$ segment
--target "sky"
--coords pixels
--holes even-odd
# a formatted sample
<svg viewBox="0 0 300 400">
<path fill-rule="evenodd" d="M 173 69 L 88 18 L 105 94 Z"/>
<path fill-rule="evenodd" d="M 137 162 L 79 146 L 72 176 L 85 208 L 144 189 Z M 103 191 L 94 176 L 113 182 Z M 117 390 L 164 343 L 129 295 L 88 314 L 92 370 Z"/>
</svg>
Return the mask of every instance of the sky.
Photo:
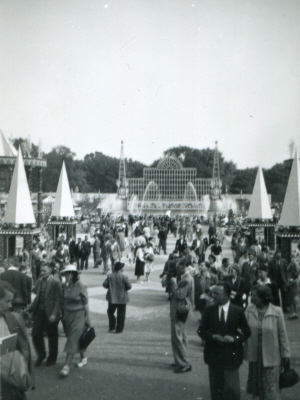
<svg viewBox="0 0 300 400">
<path fill-rule="evenodd" d="M 214 148 L 217 140 L 219 149 L 227 161 L 232 160 L 240 168 L 260 166 L 267 168 L 290 157 L 289 142 L 300 145 L 300 0 L 53 0 L 52 0 L 0 0 L 0 130 L 9 138 L 28 138 L 47 152 L 59 145 L 68 146 L 80 160 L 87 154 L 98 151 L 110 156 L 119 157 L 121 143 L 123 139 L 125 156 L 149 165 L 171 147 L 182 145 L 198 148 Z"/>
</svg>

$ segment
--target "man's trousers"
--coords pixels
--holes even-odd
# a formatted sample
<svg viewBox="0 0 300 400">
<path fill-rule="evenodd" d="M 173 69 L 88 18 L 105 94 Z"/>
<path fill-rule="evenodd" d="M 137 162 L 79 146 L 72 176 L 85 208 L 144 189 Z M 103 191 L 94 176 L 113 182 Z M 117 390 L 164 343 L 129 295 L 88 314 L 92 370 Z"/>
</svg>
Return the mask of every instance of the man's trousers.
<svg viewBox="0 0 300 400">
<path fill-rule="evenodd" d="M 240 400 L 240 389 L 239 372 L 239 368 L 233 369 L 216 369 L 209 366 L 209 378 L 210 384 L 211 400 Z"/>
<path fill-rule="evenodd" d="M 187 344 L 188 344 L 186 332 L 186 323 L 175 319 L 175 320 L 171 319 L 171 341 L 174 358 L 176 368 L 187 367 L 190 365 L 187 359 Z"/>
<path fill-rule="evenodd" d="M 56 363 L 58 352 L 58 321 L 51 323 L 48 320 L 45 310 L 37 310 L 34 315 L 33 319 L 32 336 L 33 343 L 38 357 L 44 358 L 46 355 L 45 345 L 43 336 L 45 331 L 48 339 L 48 346 L 49 352 L 48 357 L 48 361 L 52 363 Z"/>
<path fill-rule="evenodd" d="M 114 330 L 115 328 L 117 333 L 121 333 L 123 331 L 125 323 L 126 309 L 126 304 L 116 304 L 108 303 L 108 308 L 107 312 L 109 320 L 109 330 Z M 117 319 L 114 314 L 117 309 Z"/>
</svg>

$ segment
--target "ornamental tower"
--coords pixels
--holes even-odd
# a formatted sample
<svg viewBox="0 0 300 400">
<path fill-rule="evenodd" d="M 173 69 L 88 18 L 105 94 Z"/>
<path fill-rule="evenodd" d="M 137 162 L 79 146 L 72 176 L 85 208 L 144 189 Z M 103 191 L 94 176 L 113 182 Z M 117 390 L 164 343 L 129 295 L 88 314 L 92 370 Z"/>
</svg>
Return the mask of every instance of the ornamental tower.
<svg viewBox="0 0 300 400">
<path fill-rule="evenodd" d="M 220 173 L 219 158 L 218 145 L 217 147 L 218 142 L 216 140 L 215 145 L 214 157 L 213 170 L 213 175 L 211 184 L 212 188 L 212 196 L 216 199 L 220 197 L 222 184 L 220 177 Z"/>
<path fill-rule="evenodd" d="M 117 192 L 117 196 L 119 199 L 126 200 L 127 198 L 127 190 L 128 184 L 126 178 L 125 160 L 124 156 L 124 152 L 123 141 L 121 141 L 121 150 L 119 168 L 119 177 L 116 183 L 117 183 L 118 190 Z"/>
</svg>

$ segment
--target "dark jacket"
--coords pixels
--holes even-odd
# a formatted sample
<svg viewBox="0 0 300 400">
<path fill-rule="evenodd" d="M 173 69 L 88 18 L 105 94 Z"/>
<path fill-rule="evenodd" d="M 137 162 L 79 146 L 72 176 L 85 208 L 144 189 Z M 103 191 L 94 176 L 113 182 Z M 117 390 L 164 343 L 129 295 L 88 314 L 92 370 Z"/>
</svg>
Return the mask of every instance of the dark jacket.
<svg viewBox="0 0 300 400">
<path fill-rule="evenodd" d="M 89 241 L 83 241 L 82 243 L 82 247 L 83 255 L 87 257 L 90 255 L 91 251 L 91 245 Z"/>
<path fill-rule="evenodd" d="M 76 243 L 75 248 L 75 255 L 78 259 L 79 258 L 83 257 L 84 253 L 83 255 L 83 246 L 81 241 L 80 246 L 81 246 L 79 249 L 79 243 Z"/>
<path fill-rule="evenodd" d="M 162 241 L 166 241 L 167 239 L 167 229 L 161 229 L 158 234 L 158 238 Z"/>
<path fill-rule="evenodd" d="M 203 260 L 204 262 L 205 256 L 206 246 L 204 240 L 200 240 L 200 243 L 198 247 L 197 246 L 197 239 L 194 239 L 192 243 L 191 250 L 193 250 L 196 255 L 199 259 L 200 264 Z"/>
<path fill-rule="evenodd" d="M 70 262 L 72 262 L 76 256 L 76 252 L 75 247 L 76 249 L 76 244 L 74 240 L 71 240 L 69 244 L 69 250 Z"/>
<path fill-rule="evenodd" d="M 117 271 L 109 274 L 103 283 L 104 288 L 108 289 L 107 296 L 106 294 L 106 299 L 109 303 L 114 304 L 127 304 L 129 301 L 129 297 L 127 291 L 131 289 L 132 286 L 127 276 L 123 275 L 121 271 Z"/>
<path fill-rule="evenodd" d="M 181 241 L 180 237 L 176 242 L 175 249 L 176 250 L 178 250 L 181 255 L 183 252 L 187 247 L 187 243 L 185 239 L 183 239 L 182 243 Z"/>
<path fill-rule="evenodd" d="M 61 314 L 60 314 L 62 298 L 62 292 L 61 283 L 51 275 L 50 275 L 47 280 L 45 296 L 45 310 L 48 320 L 52 314 L 54 315 L 56 320 L 60 319 Z M 36 296 L 32 304 L 28 307 L 28 311 L 33 313 L 33 318 L 34 316 L 39 302 L 41 286 L 41 279 L 38 279 L 36 287 Z"/>
<path fill-rule="evenodd" d="M 31 303 L 31 295 L 32 279 L 27 275 L 16 270 L 9 269 L 0 275 L 0 279 L 7 282 L 14 288 L 15 292 L 14 297 L 12 301 L 12 306 L 20 306 L 20 305 L 25 307 Z"/>
<path fill-rule="evenodd" d="M 241 271 L 241 277 L 244 278 L 245 281 L 248 289 L 248 294 L 257 278 L 258 280 L 258 269 L 259 267 L 257 262 L 253 261 L 251 266 L 249 261 L 245 261 L 247 262 L 244 262 Z"/>
<path fill-rule="evenodd" d="M 245 309 L 247 305 L 247 301 L 248 297 L 247 295 L 248 291 L 248 287 L 244 278 L 238 276 L 235 282 L 233 284 L 232 276 L 229 276 L 224 279 L 225 282 L 229 283 L 232 289 L 231 296 L 231 303 L 235 305 Z M 243 297 L 244 293 L 246 295 L 244 300 Z"/>
<path fill-rule="evenodd" d="M 278 287 L 282 287 L 288 283 L 287 263 L 285 259 L 280 259 L 279 264 L 278 266 L 278 262 L 276 259 L 272 259 L 269 264 L 269 277 L 271 281 L 271 282 L 275 283 Z"/>
<path fill-rule="evenodd" d="M 230 303 L 227 318 L 224 328 L 219 319 L 219 313 L 218 304 L 205 307 L 201 322 L 197 332 L 200 337 L 205 340 L 204 357 L 205 363 L 216 369 L 236 369 L 243 363 L 243 343 L 251 334 L 250 329 L 245 317 L 244 310 Z M 234 343 L 222 343 L 213 339 L 212 336 L 216 334 L 223 336 L 228 335 L 234 337 Z"/>
</svg>

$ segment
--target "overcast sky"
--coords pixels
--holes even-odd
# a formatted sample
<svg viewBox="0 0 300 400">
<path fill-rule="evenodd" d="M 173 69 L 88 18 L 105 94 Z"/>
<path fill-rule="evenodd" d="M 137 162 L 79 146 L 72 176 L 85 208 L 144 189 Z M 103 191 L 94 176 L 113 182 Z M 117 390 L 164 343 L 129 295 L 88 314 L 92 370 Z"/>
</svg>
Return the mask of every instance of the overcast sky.
<svg viewBox="0 0 300 400">
<path fill-rule="evenodd" d="M 216 140 L 225 159 L 234 161 L 239 168 L 258 166 L 269 167 L 289 157 L 288 147 L 290 140 L 300 143 L 300 0 L 106 0 L 0 0 L 0 128 L 9 138 L 20 137 L 29 138 L 47 152 L 57 145 L 69 146 L 81 160 L 88 153 L 99 151 L 111 156 L 120 157 L 120 140 L 124 140 L 125 156 L 148 164 L 162 156 L 163 151 L 173 146 L 185 145 L 197 148 L 213 148 Z"/>
</svg>

